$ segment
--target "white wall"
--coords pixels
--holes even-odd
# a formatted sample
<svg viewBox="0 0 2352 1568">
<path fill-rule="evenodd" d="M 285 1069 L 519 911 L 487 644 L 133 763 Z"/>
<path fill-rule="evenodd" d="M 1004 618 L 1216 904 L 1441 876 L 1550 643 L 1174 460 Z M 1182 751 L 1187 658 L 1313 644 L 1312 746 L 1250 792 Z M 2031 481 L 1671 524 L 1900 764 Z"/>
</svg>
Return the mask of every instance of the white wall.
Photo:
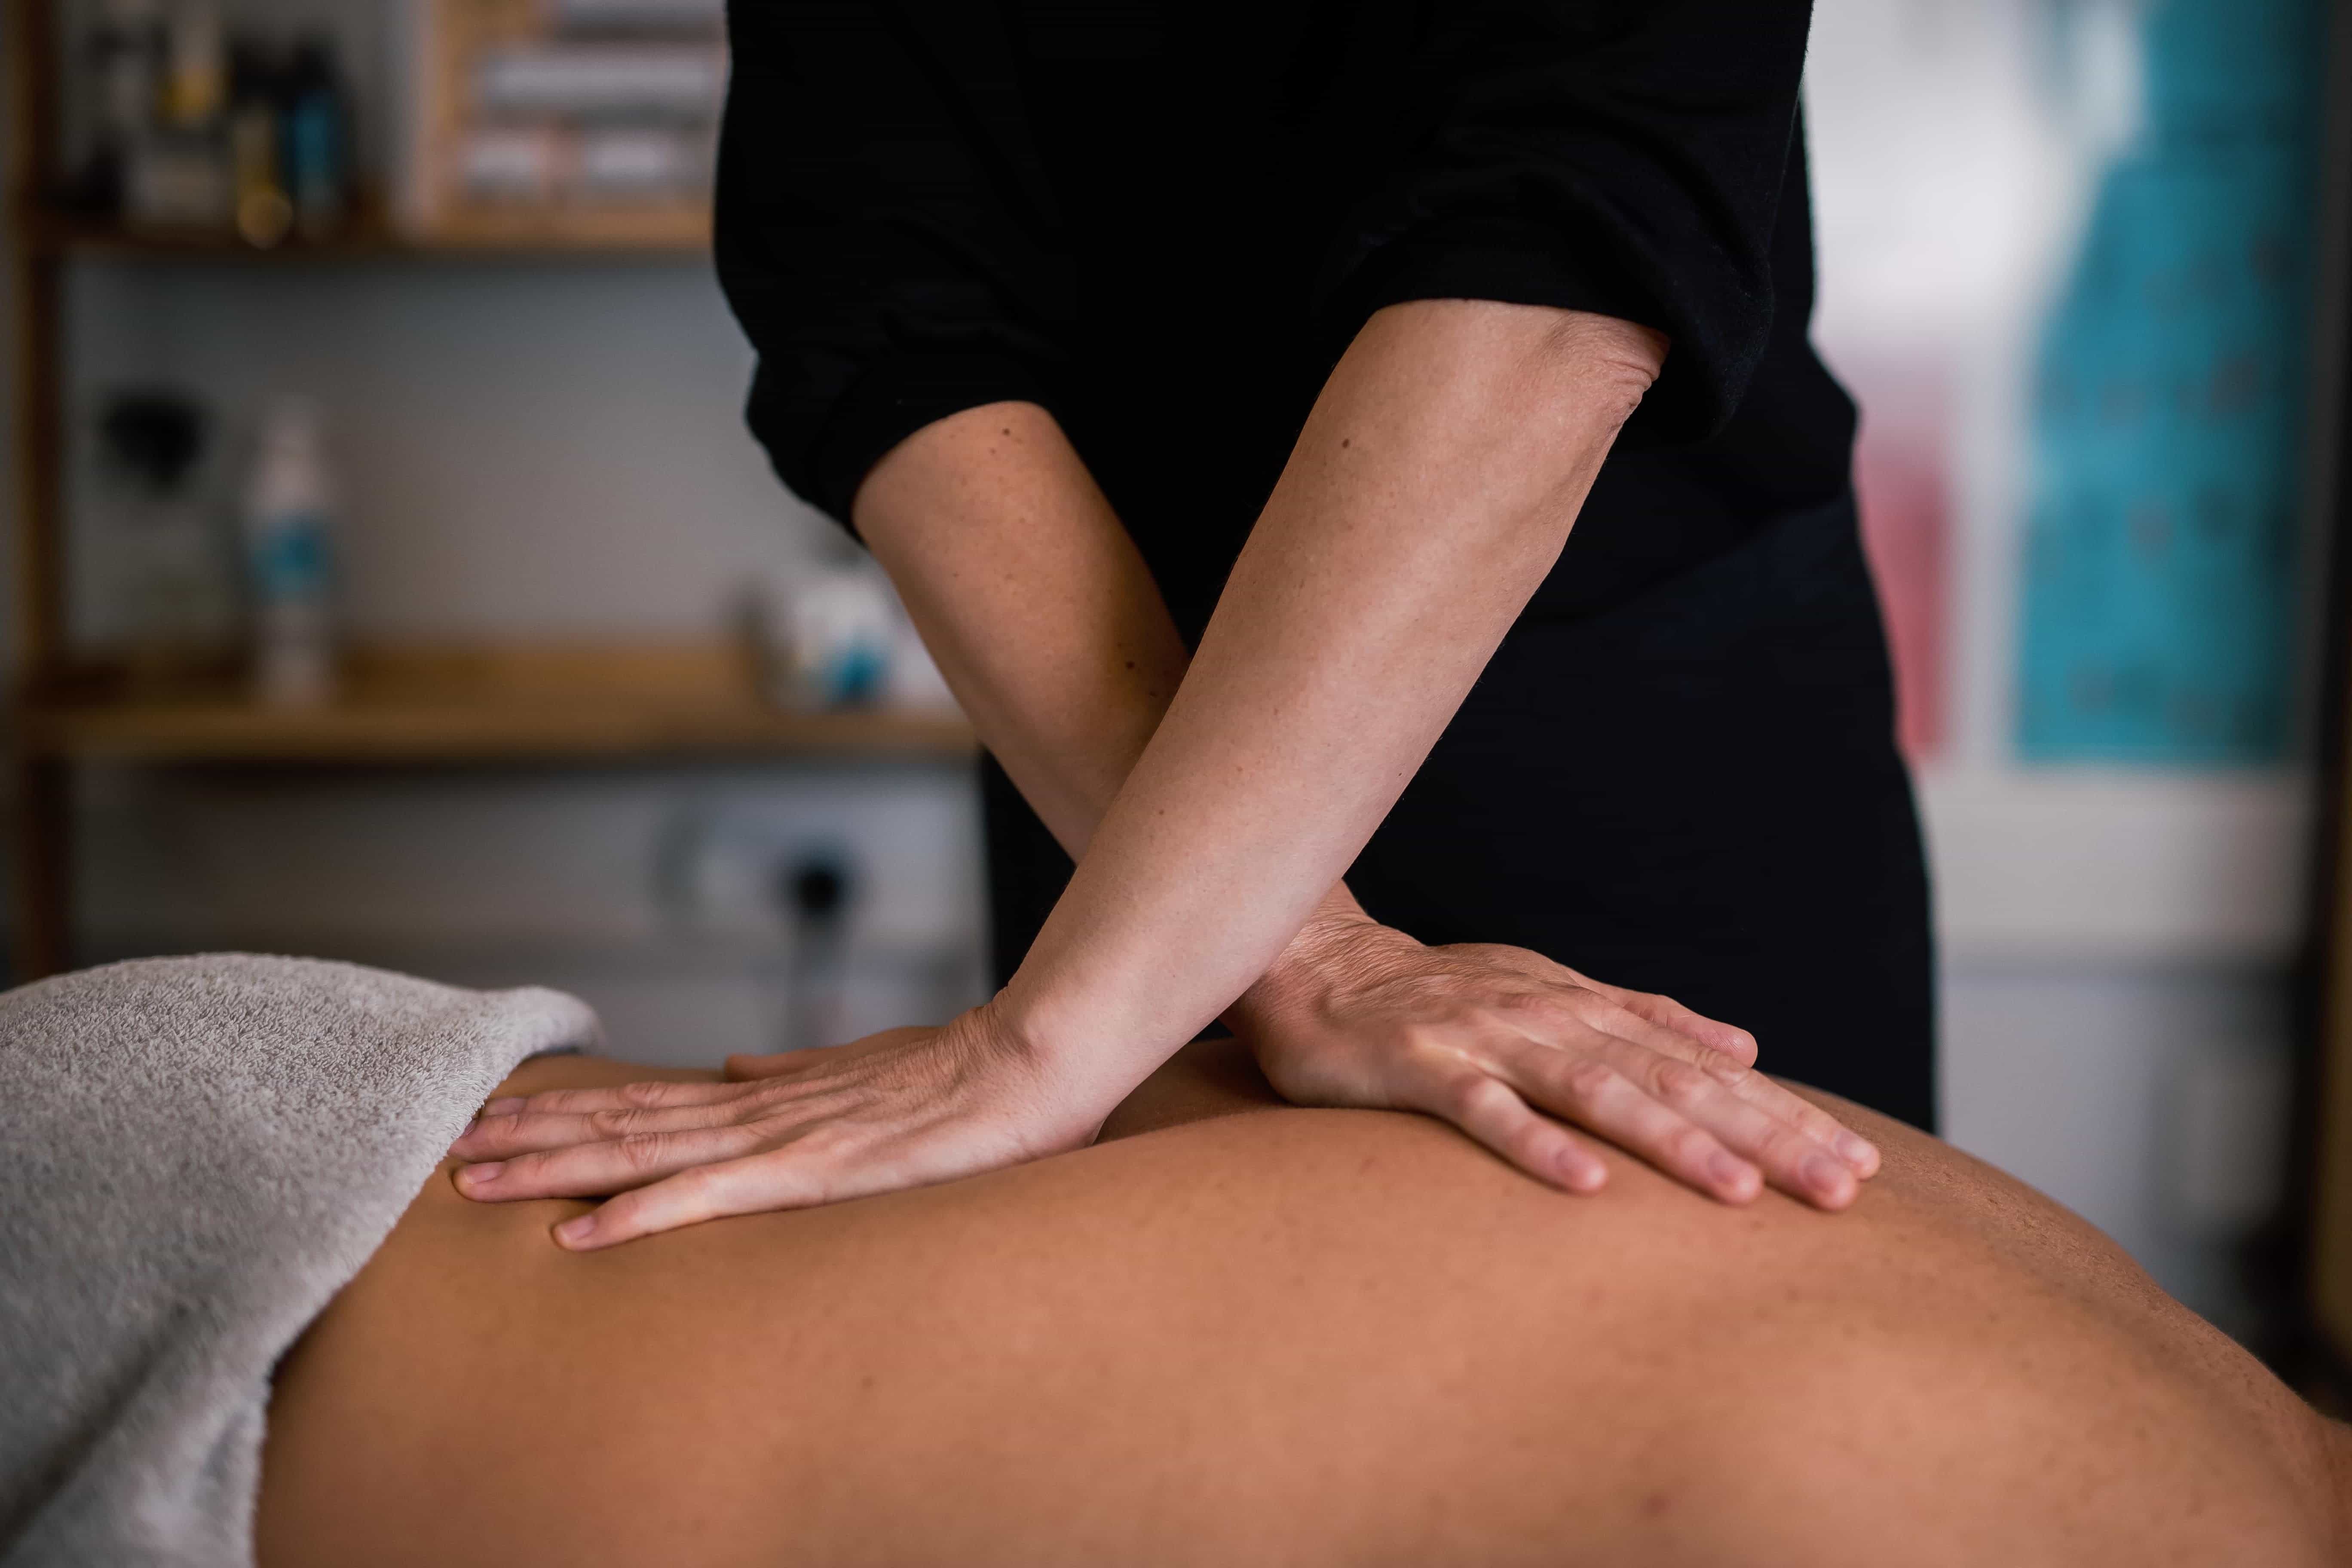
<svg viewBox="0 0 2352 1568">
<path fill-rule="evenodd" d="M 2087 0 L 2074 8 L 2089 40 L 2071 76 L 2055 75 L 2035 46 L 2054 11 L 2047 0 L 1818 0 L 1808 84 L 1823 292 L 1817 333 L 1832 363 L 1853 374 L 1868 413 L 1873 375 L 1925 375 L 1949 388 L 1952 502 L 1949 735 L 1921 773 L 1942 955 L 1943 1096 L 1952 1140 L 2039 1184 L 2117 1237 L 2174 1291 L 2234 1329 L 2252 1311 L 2230 1254 L 2275 1193 L 2284 1148 L 2287 971 L 2300 940 L 2314 810 L 2307 766 L 2209 772 L 2020 767 L 2010 744 L 2028 365 L 2049 299 L 2080 240 L 2100 163 L 2137 123 L 2137 0 Z"/>
<path fill-rule="evenodd" d="M 793 501 L 772 477 L 740 416 L 752 358 L 704 261 L 579 259 L 551 262 L 425 260 L 267 265 L 145 260 L 78 265 L 72 276 L 67 331 L 75 351 L 71 408 L 85 431 L 100 390 L 154 379 L 185 385 L 220 406 L 232 448 L 247 439 L 258 408 L 274 394 L 299 393 L 319 404 L 344 493 L 347 605 L 353 630 L 373 635 L 716 630 L 746 582 L 790 564 L 827 525 Z"/>
</svg>

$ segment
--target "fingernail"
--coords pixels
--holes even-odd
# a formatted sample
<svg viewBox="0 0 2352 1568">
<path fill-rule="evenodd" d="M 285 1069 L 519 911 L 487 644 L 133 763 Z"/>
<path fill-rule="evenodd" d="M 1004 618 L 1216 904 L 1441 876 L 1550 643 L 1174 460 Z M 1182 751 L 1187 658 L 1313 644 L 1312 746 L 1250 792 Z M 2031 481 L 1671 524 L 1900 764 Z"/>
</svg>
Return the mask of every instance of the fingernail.
<svg viewBox="0 0 2352 1568">
<path fill-rule="evenodd" d="M 1709 1173 L 1718 1184 L 1737 1193 L 1746 1193 L 1753 1182 L 1753 1169 L 1747 1163 L 1726 1152 L 1719 1152 L 1709 1158 Z"/>
<path fill-rule="evenodd" d="M 1801 1169 L 1802 1178 L 1807 1185 L 1822 1196 L 1834 1198 L 1845 1196 L 1854 1179 L 1851 1171 L 1823 1153 L 1808 1156 Z"/>
<path fill-rule="evenodd" d="M 1850 1131 L 1840 1132 L 1834 1146 L 1847 1163 L 1859 1170 L 1874 1170 L 1878 1158 L 1878 1152 L 1869 1142 Z"/>
<path fill-rule="evenodd" d="M 576 1247 L 585 1242 L 591 1236 L 594 1228 L 593 1215 L 583 1215 L 556 1226 L 552 1233 L 559 1244 L 568 1247 Z"/>
<path fill-rule="evenodd" d="M 483 1106 L 479 1115 L 484 1117 L 519 1114 L 526 1103 L 522 1097 L 503 1097 L 489 1100 Z"/>
<path fill-rule="evenodd" d="M 461 1185 L 470 1189 L 484 1186 L 494 1181 L 502 1170 L 504 1163 L 493 1161 L 467 1165 L 457 1175 Z"/>
</svg>

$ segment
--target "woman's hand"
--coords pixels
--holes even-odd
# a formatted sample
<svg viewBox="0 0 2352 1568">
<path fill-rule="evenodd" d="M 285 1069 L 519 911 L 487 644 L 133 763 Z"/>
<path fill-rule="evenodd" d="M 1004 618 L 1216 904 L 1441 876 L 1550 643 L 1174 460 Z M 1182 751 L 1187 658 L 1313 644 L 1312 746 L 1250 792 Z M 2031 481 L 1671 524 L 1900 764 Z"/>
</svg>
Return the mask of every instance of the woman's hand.
<svg viewBox="0 0 2352 1568">
<path fill-rule="evenodd" d="M 1318 916 L 1227 1017 L 1278 1091 L 1297 1104 L 1416 1109 L 1447 1121 L 1537 1178 L 1575 1192 L 1592 1192 L 1606 1181 L 1606 1163 L 1562 1123 L 1571 1123 L 1620 1146 L 1701 1192 L 1735 1204 L 1751 1200 L 1765 1183 L 1828 1211 L 1846 1207 L 1878 1165 L 1877 1150 L 1827 1114 L 1756 1071 L 1753 1037 L 1664 998 L 1602 984 L 1528 950 L 1494 943 L 1430 947 L 1367 918 Z"/>
<path fill-rule="evenodd" d="M 490 1103 L 451 1151 L 467 1163 L 456 1177 L 465 1195 L 488 1201 L 619 1194 L 596 1210 L 556 1227 L 558 1243 L 575 1251 L 596 1248 L 721 1215 L 797 1207 L 940 1182 L 1087 1144 L 1125 1089 L 1104 1084 L 1092 1095 L 1063 1067 L 1051 1067 L 984 1005 L 940 1027 L 895 1028 L 835 1047 L 729 1060 L 730 1083 L 635 1083 L 613 1089 L 557 1091 Z"/>
</svg>

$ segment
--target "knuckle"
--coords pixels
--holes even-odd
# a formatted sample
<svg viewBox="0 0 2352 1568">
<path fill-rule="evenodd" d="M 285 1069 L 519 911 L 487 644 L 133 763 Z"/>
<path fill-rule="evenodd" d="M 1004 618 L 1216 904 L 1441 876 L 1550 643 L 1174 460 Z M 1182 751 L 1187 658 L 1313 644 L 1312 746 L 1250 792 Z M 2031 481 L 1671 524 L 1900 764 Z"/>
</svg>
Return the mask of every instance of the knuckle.
<svg viewBox="0 0 2352 1568">
<path fill-rule="evenodd" d="M 1614 1018 L 1622 1015 L 1623 1011 L 1613 1000 L 1590 988 L 1580 987 L 1562 993 L 1558 999 L 1559 1005 L 1580 1023 L 1590 1028 L 1603 1029 Z"/>
<path fill-rule="evenodd" d="M 710 1166 L 697 1166 L 669 1177 L 664 1184 L 665 1207 L 673 1219 L 707 1217 L 714 1208 L 723 1184 L 722 1178 Z"/>
<path fill-rule="evenodd" d="M 642 1131 L 628 1134 L 615 1141 L 615 1146 L 623 1162 L 631 1168 L 641 1171 L 653 1169 L 660 1164 L 668 1148 L 669 1140 L 667 1134 Z"/>
<path fill-rule="evenodd" d="M 1494 1114 L 1502 1108 L 1507 1092 L 1504 1086 L 1484 1074 L 1471 1073 L 1457 1078 L 1446 1089 L 1447 1102 L 1458 1118 L 1468 1120 Z"/>
<path fill-rule="evenodd" d="M 1696 1125 L 1685 1122 L 1668 1133 L 1663 1142 L 1663 1152 L 1673 1161 L 1691 1165 L 1699 1165 L 1707 1160 L 1715 1151 L 1717 1142 Z"/>
<path fill-rule="evenodd" d="M 1707 1049 L 1700 1058 L 1700 1064 L 1708 1076 L 1727 1086 L 1737 1087 L 1745 1084 L 1753 1075 L 1753 1068 L 1737 1056 L 1718 1050 Z"/>
<path fill-rule="evenodd" d="M 1759 1161 L 1777 1169 L 1795 1169 L 1819 1147 L 1816 1141 L 1793 1129 L 1775 1128 L 1759 1142 L 1756 1154 Z"/>
<path fill-rule="evenodd" d="M 1588 1109 L 1597 1106 L 1612 1090 L 1619 1076 L 1608 1064 L 1597 1060 L 1583 1060 L 1570 1068 L 1562 1078 L 1562 1089 L 1571 1102 Z"/>
<path fill-rule="evenodd" d="M 826 1123 L 810 1129 L 793 1141 L 796 1152 L 805 1157 L 821 1161 L 836 1159 L 849 1152 L 856 1141 L 855 1134 L 839 1123 Z"/>
<path fill-rule="evenodd" d="M 1697 1067 L 1678 1058 L 1662 1056 L 1656 1058 L 1650 1070 L 1650 1086 L 1654 1096 L 1665 1103 L 1678 1107 L 1688 1107 L 1707 1097 L 1716 1086 L 1708 1075 Z"/>
<path fill-rule="evenodd" d="M 628 1106 L 648 1108 L 662 1104 L 668 1086 L 657 1080 L 634 1081 L 622 1086 L 619 1095 Z"/>
<path fill-rule="evenodd" d="M 606 1109 L 589 1113 L 587 1121 L 591 1131 L 608 1137 L 618 1137 L 626 1133 L 638 1123 L 638 1113 L 631 1110 Z"/>
<path fill-rule="evenodd" d="M 1527 1125 L 1519 1129 L 1509 1140 L 1509 1147 L 1505 1151 L 1510 1157 L 1531 1171 L 1542 1171 L 1556 1163 L 1559 1142 L 1553 1131 L 1540 1121 L 1531 1118 Z"/>
<path fill-rule="evenodd" d="M 1447 1044 L 1451 1031 L 1424 1018 L 1416 1018 L 1399 1026 L 1396 1037 L 1402 1054 L 1417 1057 L 1433 1057 L 1450 1054 Z"/>
</svg>

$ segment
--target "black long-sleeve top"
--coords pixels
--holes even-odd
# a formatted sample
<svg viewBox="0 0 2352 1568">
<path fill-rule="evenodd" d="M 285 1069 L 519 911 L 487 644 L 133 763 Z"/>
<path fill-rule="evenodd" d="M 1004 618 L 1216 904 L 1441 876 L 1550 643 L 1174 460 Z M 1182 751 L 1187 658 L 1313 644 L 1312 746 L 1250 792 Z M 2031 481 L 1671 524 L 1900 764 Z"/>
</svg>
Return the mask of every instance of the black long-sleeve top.
<svg viewBox="0 0 2352 1568">
<path fill-rule="evenodd" d="M 748 418 L 791 489 L 845 523 L 856 486 L 882 454 L 926 423 L 992 400 L 1031 399 L 1055 414 L 1136 538 L 1187 635 L 1196 635 L 1331 365 L 1371 310 L 1414 298 L 1478 298 L 1599 311 L 1659 328 L 1672 342 L 1664 370 L 1612 455 L 1532 615 L 1589 615 L 1737 542 L 1777 514 L 1835 498 L 1847 485 L 1854 411 L 1808 345 L 1814 271 L 1798 92 L 1809 15 L 1808 0 L 731 0 L 733 72 L 722 138 L 715 234 L 721 280 L 760 356 Z"/>
</svg>

